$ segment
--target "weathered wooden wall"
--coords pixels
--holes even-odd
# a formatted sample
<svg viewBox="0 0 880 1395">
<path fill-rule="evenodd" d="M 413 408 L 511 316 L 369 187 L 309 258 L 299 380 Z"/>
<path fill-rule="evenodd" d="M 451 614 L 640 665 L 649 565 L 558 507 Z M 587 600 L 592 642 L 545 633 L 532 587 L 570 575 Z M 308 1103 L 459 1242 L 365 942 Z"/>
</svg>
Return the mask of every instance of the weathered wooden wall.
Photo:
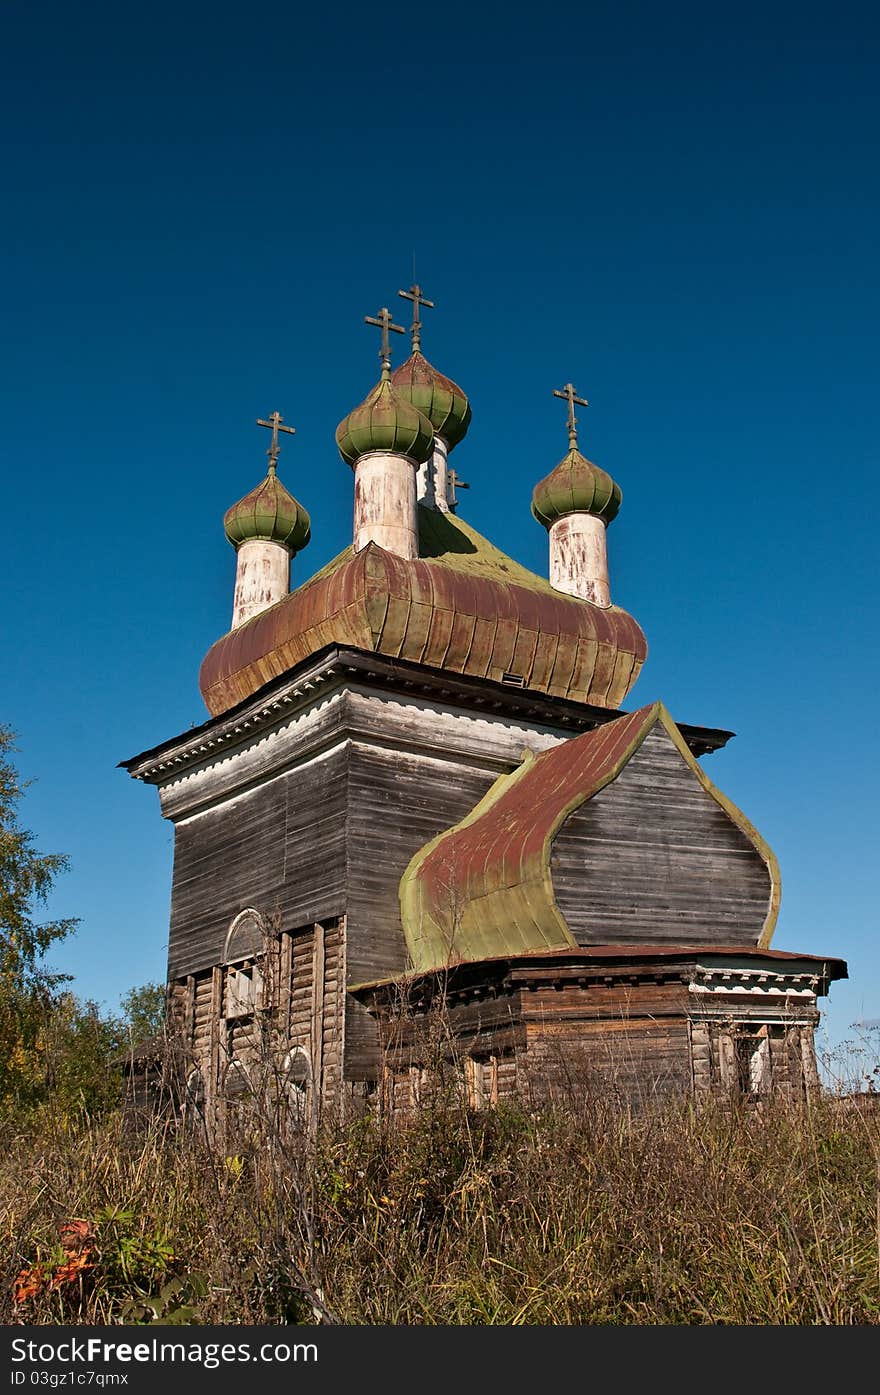
<svg viewBox="0 0 880 1395">
<path fill-rule="evenodd" d="M 441 997 L 426 1010 L 383 1015 L 385 1101 L 391 1108 L 412 1108 L 432 1087 L 439 1064 L 459 1077 L 461 1093 L 474 1107 L 487 1107 L 512 1093 L 535 1105 L 548 1100 L 584 1102 L 597 1097 L 638 1107 L 671 1096 L 779 1093 L 798 1100 L 817 1087 L 813 1034 L 816 1012 L 813 994 L 693 992 L 684 978 L 600 981 L 595 977 L 589 984 L 572 981 L 501 987 L 486 980 L 487 995 L 453 994 L 447 1005 Z M 765 1044 L 766 1075 L 755 1092 L 744 1079 L 738 1056 L 740 1043 Z"/>
<path fill-rule="evenodd" d="M 663 729 L 656 728 L 614 781 L 567 819 L 554 841 L 550 868 L 558 906 L 579 943 L 756 945 L 766 918 L 771 891 L 769 871 L 757 850 L 711 795 L 704 790 Z"/>
<path fill-rule="evenodd" d="M 499 774 L 517 767 L 524 747 L 541 752 L 565 739 L 566 731 L 506 711 L 503 696 L 475 692 L 470 708 L 404 691 L 372 688 L 361 676 L 338 673 L 307 699 L 250 730 L 243 716 L 233 745 L 200 756 L 161 782 L 162 809 L 175 823 L 175 852 L 168 976 L 176 982 L 199 981 L 190 1011 L 209 1056 L 221 1050 L 217 974 L 228 929 L 239 911 L 252 906 L 298 946 L 303 927 L 345 919 L 345 948 L 325 937 L 326 974 L 335 967 L 338 1023 L 324 1031 L 323 1069 L 351 1082 L 375 1082 L 381 1071 L 376 1020 L 344 988 L 397 974 L 408 967 L 398 899 L 400 878 L 417 849 L 467 814 Z M 650 739 L 615 785 L 591 802 L 600 819 L 586 830 L 573 818 L 558 838 L 554 865 L 563 902 L 571 878 L 573 923 L 603 940 L 681 938 L 687 895 L 705 903 L 705 885 L 684 892 L 676 881 L 675 917 L 667 914 L 666 935 L 656 929 L 656 901 L 649 894 L 659 863 L 670 867 L 678 855 L 669 838 L 686 833 L 704 860 L 696 879 L 733 866 L 767 893 L 763 863 L 755 874 L 753 850 L 693 779 L 672 747 L 654 751 Z M 639 916 L 620 899 L 620 874 L 608 885 L 621 856 L 632 859 L 624 874 L 644 890 Z M 645 797 L 657 780 L 674 813 L 654 827 L 645 811 Z M 293 975 L 290 1025 L 313 990 L 298 967 Z M 602 904 L 583 897 L 585 854 L 605 892 Z M 716 940 L 730 941 L 726 924 Z"/>
<path fill-rule="evenodd" d="M 251 905 L 266 916 L 278 909 L 284 929 L 344 914 L 346 889 L 347 752 L 343 746 L 176 825 L 169 953 L 169 978 L 207 969 L 220 961 L 226 936 L 235 914 Z"/>
<path fill-rule="evenodd" d="M 253 1015 L 233 1016 L 229 967 L 223 966 L 183 977 L 171 985 L 172 1021 L 179 1034 L 184 1058 L 183 1075 L 199 1070 L 206 1112 L 211 1129 L 223 1125 L 226 1107 L 250 1088 L 256 1096 L 279 1089 L 285 1055 L 299 1047 L 309 1061 L 309 1106 L 340 1111 L 343 1101 L 345 922 L 341 917 L 287 931 L 269 940 L 263 953 L 255 958 L 264 984 Z"/>
<path fill-rule="evenodd" d="M 349 983 L 358 983 L 384 978 L 407 969 L 407 953 L 400 920 L 399 882 L 410 860 L 424 843 L 463 817 L 484 794 L 495 773 L 456 762 L 442 761 L 425 754 L 354 743 L 350 754 L 349 781 L 347 910 Z M 376 1078 L 379 1061 L 376 1022 L 359 1002 L 350 998 L 347 1015 L 347 1074 L 354 1079 Z"/>
</svg>

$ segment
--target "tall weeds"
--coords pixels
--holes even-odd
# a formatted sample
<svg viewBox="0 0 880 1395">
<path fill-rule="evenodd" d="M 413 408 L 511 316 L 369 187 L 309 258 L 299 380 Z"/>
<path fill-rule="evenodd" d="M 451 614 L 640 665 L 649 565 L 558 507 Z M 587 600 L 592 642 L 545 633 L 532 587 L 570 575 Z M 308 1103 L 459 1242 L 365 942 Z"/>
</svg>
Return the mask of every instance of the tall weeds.
<svg viewBox="0 0 880 1395">
<path fill-rule="evenodd" d="M 0 1138 L 0 1217 L 7 1248 L 0 1317 L 5 1323 L 115 1323 L 119 1322 L 425 1324 L 862 1324 L 880 1321 L 878 1257 L 878 1172 L 880 1114 L 827 1097 L 797 1110 L 774 1100 L 742 1108 L 656 1106 L 631 1117 L 599 1099 L 533 1113 L 510 1105 L 477 1114 L 440 1095 L 407 1122 L 364 1116 L 343 1128 L 280 1137 L 255 1112 L 229 1150 L 217 1157 L 198 1133 L 156 1123 L 134 1133 L 116 1115 L 96 1124 L 44 1115 L 37 1124 Z M 74 1243 L 62 1227 L 80 1221 Z"/>
</svg>

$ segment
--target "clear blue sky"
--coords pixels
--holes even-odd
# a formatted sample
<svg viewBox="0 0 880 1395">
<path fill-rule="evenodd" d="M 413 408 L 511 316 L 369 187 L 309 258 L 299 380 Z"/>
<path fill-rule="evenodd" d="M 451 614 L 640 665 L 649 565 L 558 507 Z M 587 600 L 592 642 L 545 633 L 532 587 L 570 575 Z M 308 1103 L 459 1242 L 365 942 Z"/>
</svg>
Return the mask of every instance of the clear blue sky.
<svg viewBox="0 0 880 1395">
<path fill-rule="evenodd" d="M 21 773 L 35 779 L 23 812 L 44 850 L 71 854 L 50 910 L 83 918 L 77 936 L 53 955 L 81 992 L 113 1005 L 128 986 L 164 976 L 173 839 L 153 790 L 131 782 L 115 763 L 204 719 L 196 672 L 205 650 L 229 625 L 235 556 L 222 535 L 223 510 L 262 477 L 267 442 L 253 420 L 277 407 L 298 428 L 279 473 L 313 515 L 313 543 L 294 565 L 299 582 L 350 540 L 352 475 L 334 450 L 334 426 L 376 380 L 376 342 L 362 322 L 416 275 L 439 308 L 426 314 L 425 352 L 470 393 L 475 420 L 455 463 L 472 485 L 462 513 L 522 563 L 546 570 L 546 534 L 529 516 L 531 487 L 564 453 L 564 409 L 550 393 L 570 377 L 593 404 L 582 416 L 582 447 L 621 483 L 625 502 L 609 534 L 613 596 L 643 623 L 651 653 L 630 702 L 662 698 L 678 720 L 735 729 L 738 738 L 705 767 L 775 846 L 784 877 L 777 947 L 845 956 L 852 979 L 833 988 L 826 1028 L 840 1039 L 855 1020 L 880 1018 L 880 951 L 877 930 L 877 615 L 880 29 L 876 6 L 586 4 L 574 7 L 255 5 L 8 4 L 4 9 L 4 329 L 2 340 L 4 535 L 2 718 L 19 731 Z"/>
</svg>

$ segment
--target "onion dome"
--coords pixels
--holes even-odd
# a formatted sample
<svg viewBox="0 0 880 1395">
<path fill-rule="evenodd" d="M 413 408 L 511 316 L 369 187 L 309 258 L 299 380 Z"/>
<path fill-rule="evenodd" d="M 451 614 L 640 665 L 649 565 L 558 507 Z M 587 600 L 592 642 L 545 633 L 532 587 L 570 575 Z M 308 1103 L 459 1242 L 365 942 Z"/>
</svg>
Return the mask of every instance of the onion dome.
<svg viewBox="0 0 880 1395">
<path fill-rule="evenodd" d="M 451 451 L 464 437 L 470 424 L 472 413 L 468 398 L 457 384 L 439 372 L 427 361 L 417 347 L 408 359 L 394 371 L 391 381 L 396 391 L 428 418 L 437 436 L 441 438 Z"/>
<path fill-rule="evenodd" d="M 344 418 L 336 430 L 336 442 L 343 459 L 353 467 L 361 456 L 374 451 L 406 456 L 417 464 L 423 463 L 432 455 L 434 428 L 426 416 L 392 386 L 389 369 L 385 366 L 380 381 L 363 402 Z"/>
<path fill-rule="evenodd" d="M 622 498 L 622 492 L 610 475 L 585 457 L 573 446 L 555 469 L 536 486 L 533 493 L 531 509 L 533 516 L 548 529 L 558 519 L 574 513 L 587 513 L 599 518 L 608 524 L 616 517 Z"/>
<path fill-rule="evenodd" d="M 270 465 L 268 475 L 258 486 L 230 508 L 225 515 L 224 526 L 227 538 L 236 548 L 246 541 L 258 539 L 275 542 L 285 547 L 292 555 L 304 548 L 310 540 L 310 519 L 308 513 L 286 489 L 277 477 L 274 466 Z"/>
<path fill-rule="evenodd" d="M 601 519 L 607 526 L 616 516 L 622 500 L 621 489 L 607 473 L 584 456 L 578 449 L 577 422 L 574 405 L 589 406 L 588 400 L 577 395 L 574 385 L 569 382 L 560 390 L 554 390 L 553 395 L 568 402 L 567 427 L 569 447 L 567 454 L 551 473 L 538 483 L 533 492 L 531 511 L 534 517 L 548 529 L 559 519 L 575 513 L 585 513 Z"/>
</svg>

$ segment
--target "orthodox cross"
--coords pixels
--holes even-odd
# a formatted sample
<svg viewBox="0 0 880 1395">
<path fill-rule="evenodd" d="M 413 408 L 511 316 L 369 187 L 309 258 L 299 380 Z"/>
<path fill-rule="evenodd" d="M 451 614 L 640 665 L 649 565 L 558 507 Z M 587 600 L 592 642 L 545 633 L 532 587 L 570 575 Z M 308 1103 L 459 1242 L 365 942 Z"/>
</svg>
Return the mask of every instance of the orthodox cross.
<svg viewBox="0 0 880 1395">
<path fill-rule="evenodd" d="M 393 323 L 391 312 L 383 306 L 377 317 L 365 317 L 365 323 L 379 327 L 382 331 L 381 349 L 379 354 L 382 365 L 383 377 L 390 372 L 390 332 L 406 333 L 405 329 Z"/>
<path fill-rule="evenodd" d="M 278 440 L 279 431 L 290 434 L 295 434 L 295 428 L 283 424 L 283 418 L 277 410 L 270 415 L 268 420 L 257 419 L 258 425 L 272 430 L 272 438 L 270 446 L 266 453 L 269 460 L 269 471 L 275 474 L 277 467 L 277 462 L 280 451 Z"/>
<path fill-rule="evenodd" d="M 412 302 L 413 306 L 413 319 L 411 329 L 413 352 L 420 352 L 421 319 L 419 315 L 420 307 L 435 308 L 435 304 L 424 296 L 418 284 L 413 284 L 408 291 L 399 290 L 397 295 Z"/>
<path fill-rule="evenodd" d="M 456 493 L 456 489 L 469 489 L 470 485 L 459 476 L 454 468 L 448 471 L 447 479 L 448 502 L 450 510 L 454 513 L 459 501 Z"/>
<path fill-rule="evenodd" d="M 560 390 L 554 390 L 553 395 L 568 401 L 568 416 L 567 421 L 570 449 L 576 449 L 578 444 L 577 435 L 577 421 L 574 409 L 576 403 L 585 407 L 589 405 L 588 401 L 576 395 L 574 386 L 569 382 Z"/>
</svg>

